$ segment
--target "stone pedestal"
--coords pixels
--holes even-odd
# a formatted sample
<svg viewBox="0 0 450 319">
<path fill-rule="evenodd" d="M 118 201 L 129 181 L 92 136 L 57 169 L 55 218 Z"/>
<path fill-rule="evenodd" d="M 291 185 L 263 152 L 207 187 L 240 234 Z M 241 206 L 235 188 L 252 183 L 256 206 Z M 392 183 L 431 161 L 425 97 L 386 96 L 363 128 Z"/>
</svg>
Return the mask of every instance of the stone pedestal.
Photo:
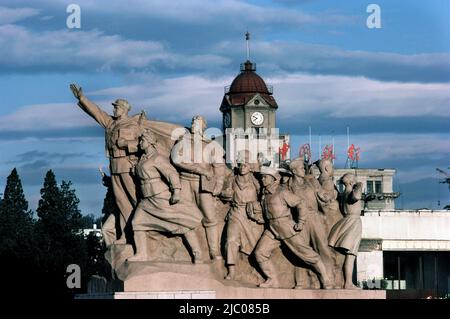
<svg viewBox="0 0 450 319">
<path fill-rule="evenodd" d="M 260 288 L 255 285 L 246 285 L 236 281 L 223 280 L 225 273 L 222 259 L 217 261 L 203 264 L 151 262 L 125 262 L 116 272 L 117 276 L 123 283 L 123 292 L 82 295 L 76 297 L 80 299 L 90 298 L 101 299 L 222 299 L 386 299 L 386 292 L 382 290 L 356 290 L 334 289 L 329 290 L 315 289 Z"/>
<path fill-rule="evenodd" d="M 386 299 L 386 291 L 382 290 L 346 290 L 342 289 L 322 290 L 317 290 L 307 289 L 303 290 L 295 289 L 273 289 L 234 287 L 227 286 L 216 290 L 207 290 L 151 291 L 125 292 L 106 293 L 77 295 L 75 299 L 237 299 L 256 299 L 260 300 L 275 299 L 367 299 Z"/>
</svg>

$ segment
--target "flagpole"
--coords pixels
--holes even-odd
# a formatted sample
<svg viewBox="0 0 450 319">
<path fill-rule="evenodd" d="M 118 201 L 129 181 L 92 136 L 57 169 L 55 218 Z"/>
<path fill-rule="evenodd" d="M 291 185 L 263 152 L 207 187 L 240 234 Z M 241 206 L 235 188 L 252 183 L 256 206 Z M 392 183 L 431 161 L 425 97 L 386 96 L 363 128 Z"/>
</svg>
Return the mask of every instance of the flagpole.
<svg viewBox="0 0 450 319">
<path fill-rule="evenodd" d="M 250 33 L 247 31 L 245 35 L 246 39 L 247 56 L 247 61 L 251 60 L 250 59 L 250 52 L 249 43 L 250 37 Z"/>
<path fill-rule="evenodd" d="M 349 148 L 350 147 L 349 138 L 349 126 L 347 126 L 347 152 Z"/>
<path fill-rule="evenodd" d="M 309 145 L 311 149 L 312 145 L 312 137 L 311 134 L 312 136 L 311 130 L 311 126 L 309 126 Z"/>
<path fill-rule="evenodd" d="M 336 151 L 335 150 L 335 142 L 334 131 L 332 131 L 332 155 L 335 155 Z M 332 162 L 334 165 L 334 159 L 333 157 L 335 156 L 332 156 Z"/>
<path fill-rule="evenodd" d="M 322 150 L 321 145 L 321 135 L 319 135 L 319 146 L 318 159 L 321 159 L 321 154 Z"/>
</svg>

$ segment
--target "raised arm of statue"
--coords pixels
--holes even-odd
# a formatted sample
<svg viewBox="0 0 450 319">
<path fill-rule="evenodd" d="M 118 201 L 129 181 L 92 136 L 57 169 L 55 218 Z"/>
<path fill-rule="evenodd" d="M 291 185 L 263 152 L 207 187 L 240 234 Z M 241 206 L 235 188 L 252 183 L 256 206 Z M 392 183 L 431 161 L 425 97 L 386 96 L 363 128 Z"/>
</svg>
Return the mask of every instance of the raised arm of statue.
<svg viewBox="0 0 450 319">
<path fill-rule="evenodd" d="M 73 94 L 79 101 L 78 106 L 84 111 L 97 121 L 102 127 L 106 128 L 113 120 L 111 116 L 94 103 L 87 98 L 83 93 L 82 88 L 74 84 L 70 84 L 70 88 Z"/>
<path fill-rule="evenodd" d="M 354 202 L 356 202 L 362 199 L 362 184 L 359 182 L 354 185 L 351 195 L 353 197 L 351 197 Z"/>
</svg>

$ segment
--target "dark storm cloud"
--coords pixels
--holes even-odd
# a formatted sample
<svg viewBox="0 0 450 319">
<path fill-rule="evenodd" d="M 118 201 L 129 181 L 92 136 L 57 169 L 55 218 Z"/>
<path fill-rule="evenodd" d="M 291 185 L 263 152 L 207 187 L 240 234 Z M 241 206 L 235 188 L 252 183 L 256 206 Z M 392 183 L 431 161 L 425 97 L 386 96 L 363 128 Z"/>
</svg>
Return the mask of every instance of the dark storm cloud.
<svg viewBox="0 0 450 319">
<path fill-rule="evenodd" d="M 37 130 L 22 130 L 18 131 L 8 130 L 2 131 L 0 135 L 0 140 L 21 140 L 29 138 L 36 138 L 40 139 L 53 138 L 70 138 L 93 137 L 104 137 L 104 129 L 100 127 L 96 126 L 90 126 L 88 127 L 78 127 L 65 129 Z"/>
<path fill-rule="evenodd" d="M 40 159 L 30 162 L 29 162 L 20 166 L 19 169 L 22 171 L 31 171 L 40 170 L 45 168 L 49 168 L 51 165 L 51 161 L 46 160 L 42 159 Z M 13 162 L 9 162 L 10 164 L 15 163 L 15 161 Z"/>
<path fill-rule="evenodd" d="M 16 155 L 15 161 L 11 161 L 7 163 L 31 163 L 29 162 L 37 163 L 41 161 L 50 161 L 57 162 L 61 163 L 68 159 L 76 157 L 84 157 L 88 156 L 84 153 L 70 153 L 48 152 L 36 150 L 26 152 Z"/>
</svg>

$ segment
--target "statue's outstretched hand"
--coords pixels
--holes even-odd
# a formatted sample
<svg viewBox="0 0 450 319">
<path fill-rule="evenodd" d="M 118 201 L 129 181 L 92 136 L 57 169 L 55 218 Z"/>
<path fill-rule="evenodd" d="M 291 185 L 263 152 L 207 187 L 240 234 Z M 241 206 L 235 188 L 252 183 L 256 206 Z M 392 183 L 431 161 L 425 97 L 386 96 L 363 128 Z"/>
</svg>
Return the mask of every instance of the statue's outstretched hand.
<svg viewBox="0 0 450 319">
<path fill-rule="evenodd" d="M 72 92 L 75 97 L 75 98 L 79 99 L 83 96 L 83 92 L 81 87 L 80 87 L 75 84 L 70 84 L 70 88 Z"/>
</svg>

